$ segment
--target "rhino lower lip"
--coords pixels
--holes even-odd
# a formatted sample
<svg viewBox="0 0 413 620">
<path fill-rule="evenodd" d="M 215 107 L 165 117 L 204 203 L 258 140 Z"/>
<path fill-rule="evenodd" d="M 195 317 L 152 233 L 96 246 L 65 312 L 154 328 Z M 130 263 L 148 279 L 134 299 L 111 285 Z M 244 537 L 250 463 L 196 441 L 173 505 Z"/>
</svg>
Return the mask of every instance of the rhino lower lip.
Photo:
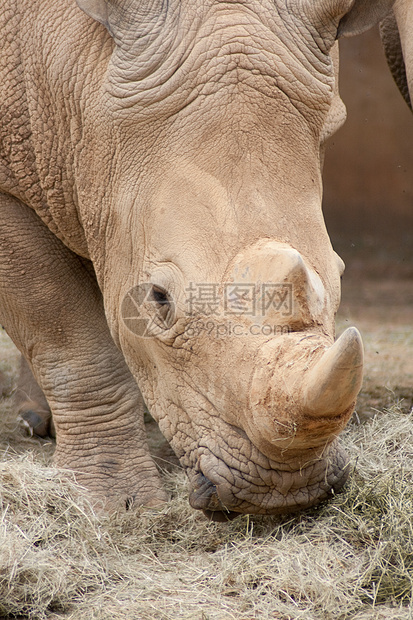
<svg viewBox="0 0 413 620">
<path fill-rule="evenodd" d="M 305 483 L 300 494 L 300 488 L 294 493 L 282 495 L 276 486 L 268 491 L 273 495 L 272 502 L 265 501 L 265 496 L 241 499 L 232 495 L 236 489 L 215 484 L 200 469 L 192 472 L 189 499 L 189 503 L 193 508 L 203 511 L 209 520 L 222 522 L 229 521 L 243 514 L 292 514 L 298 511 L 312 507 L 323 502 L 342 489 L 349 475 L 349 467 L 338 464 L 337 471 L 330 472 L 330 485 L 324 481 L 316 478 L 307 492 Z M 234 504 L 231 497 L 236 500 Z"/>
<path fill-rule="evenodd" d="M 189 499 L 190 504 L 193 508 L 201 510 L 208 519 L 215 522 L 228 522 L 245 513 L 238 512 L 225 508 L 218 496 L 215 485 L 202 474 L 199 474 L 198 483 L 191 491 Z M 344 473 L 341 479 L 331 487 L 330 493 L 325 493 L 314 502 L 304 508 L 310 508 L 326 500 L 331 493 L 333 494 L 341 491 L 347 479 L 347 473 Z M 304 507 L 291 505 L 287 507 L 271 511 L 268 513 L 279 514 L 293 514 L 302 510 Z"/>
<path fill-rule="evenodd" d="M 231 521 L 242 514 L 232 511 L 217 511 L 203 510 L 204 515 L 211 521 L 220 522 L 224 522 Z"/>
</svg>

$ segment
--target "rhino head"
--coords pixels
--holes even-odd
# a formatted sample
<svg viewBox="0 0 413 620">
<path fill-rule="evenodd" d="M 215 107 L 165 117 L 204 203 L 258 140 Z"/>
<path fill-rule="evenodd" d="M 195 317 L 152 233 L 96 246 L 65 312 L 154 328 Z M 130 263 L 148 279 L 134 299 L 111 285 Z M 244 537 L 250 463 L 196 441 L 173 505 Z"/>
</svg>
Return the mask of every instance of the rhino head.
<svg viewBox="0 0 413 620">
<path fill-rule="evenodd" d="M 121 343 L 150 408 L 186 470 L 191 483 L 190 504 L 215 519 L 229 518 L 241 512 L 256 513 L 288 512 L 314 504 L 342 487 L 347 477 L 347 459 L 336 439 L 351 415 L 362 378 L 363 354 L 360 334 L 351 327 L 334 343 L 331 319 L 334 314 L 331 297 L 318 274 L 300 253 L 287 244 L 267 239 L 261 239 L 237 254 L 216 282 L 199 282 L 167 261 L 152 272 L 150 280 L 131 289 L 122 302 Z"/>
<path fill-rule="evenodd" d="M 242 513 L 280 513 L 311 506 L 343 486 L 347 476 L 347 458 L 336 439 L 351 415 L 362 378 L 363 351 L 359 332 L 351 327 L 334 343 L 334 318 L 339 304 L 342 263 L 333 250 L 322 217 L 321 161 L 324 142 L 341 124 L 346 116 L 335 85 L 334 45 L 339 32 L 348 35 L 363 30 L 384 14 L 392 2 L 371 3 L 353 0 L 241 0 L 237 2 L 176 0 L 77 0 L 80 7 L 105 27 L 105 71 L 98 76 L 84 130 L 90 147 L 78 155 L 81 169 L 87 172 L 78 188 L 80 207 L 99 214 L 99 232 L 88 240 L 114 340 L 122 351 L 150 410 L 190 478 L 190 503 L 216 520 Z M 110 162 L 110 173 L 102 177 L 102 162 Z"/>
</svg>

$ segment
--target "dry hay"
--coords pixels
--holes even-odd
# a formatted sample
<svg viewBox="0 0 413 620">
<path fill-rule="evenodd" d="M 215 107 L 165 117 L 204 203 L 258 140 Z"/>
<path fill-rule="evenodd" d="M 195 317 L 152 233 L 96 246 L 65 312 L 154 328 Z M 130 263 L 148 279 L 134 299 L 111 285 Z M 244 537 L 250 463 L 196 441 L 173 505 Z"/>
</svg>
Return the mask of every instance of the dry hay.
<svg viewBox="0 0 413 620">
<path fill-rule="evenodd" d="M 243 516 L 228 524 L 209 523 L 187 504 L 185 475 L 178 471 L 163 474 L 173 497 L 163 511 L 139 511 L 109 516 L 96 513 L 88 501 L 86 492 L 73 481 L 70 475 L 43 464 L 29 453 L 20 456 L 5 453 L 0 464 L 1 527 L 0 532 L 0 615 L 20 615 L 38 620 L 45 618 L 86 619 L 189 619 L 285 620 L 294 619 L 406 619 L 412 617 L 410 606 L 413 583 L 413 445 L 413 414 L 404 415 L 397 406 L 363 425 L 352 424 L 344 438 L 356 466 L 346 490 L 326 505 L 297 517 L 281 519 Z"/>
</svg>

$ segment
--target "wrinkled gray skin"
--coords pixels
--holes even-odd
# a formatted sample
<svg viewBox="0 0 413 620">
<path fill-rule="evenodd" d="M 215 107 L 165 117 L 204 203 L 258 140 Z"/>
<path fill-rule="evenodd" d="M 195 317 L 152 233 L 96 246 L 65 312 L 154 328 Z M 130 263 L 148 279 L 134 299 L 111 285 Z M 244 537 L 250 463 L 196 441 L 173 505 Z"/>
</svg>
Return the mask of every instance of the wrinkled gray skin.
<svg viewBox="0 0 413 620">
<path fill-rule="evenodd" d="M 381 33 L 387 59 L 394 78 L 404 98 L 412 110 L 413 92 L 413 4 L 412 0 L 397 0 L 394 5 L 393 9 L 383 21 L 381 25 Z"/>
<path fill-rule="evenodd" d="M 141 391 L 149 409 L 189 475 L 191 504 L 216 519 L 241 513 L 279 513 L 314 505 L 342 486 L 347 476 L 347 460 L 336 438 L 350 416 L 361 379 L 362 351 L 358 333 L 350 329 L 334 346 L 334 318 L 339 302 L 342 264 L 331 248 L 321 212 L 321 163 L 324 140 L 340 126 L 346 114 L 337 94 L 332 52 L 338 34 L 351 35 L 372 26 L 388 12 L 392 1 L 334 0 L 169 0 L 60 0 L 3 0 L 0 10 L 1 51 L 0 78 L 0 220 L 0 320 L 28 361 L 51 407 L 56 433 L 56 464 L 75 470 L 80 481 L 111 503 L 159 505 L 167 499 L 149 454 L 143 424 Z M 259 291 L 262 283 L 286 283 L 292 286 L 292 310 L 288 316 L 273 308 L 265 317 L 231 316 L 238 333 L 224 336 L 216 328 L 228 325 L 228 316 L 187 315 L 185 303 L 191 283 L 216 283 L 220 286 L 245 281 Z M 152 338 L 141 338 L 122 321 L 121 308 L 130 288 L 145 282 L 152 297 L 145 310 L 160 326 L 165 316 L 169 327 L 156 329 Z M 291 331 L 280 335 L 260 331 L 262 326 L 278 325 Z M 210 329 L 199 329 L 199 319 L 209 322 Z"/>
</svg>

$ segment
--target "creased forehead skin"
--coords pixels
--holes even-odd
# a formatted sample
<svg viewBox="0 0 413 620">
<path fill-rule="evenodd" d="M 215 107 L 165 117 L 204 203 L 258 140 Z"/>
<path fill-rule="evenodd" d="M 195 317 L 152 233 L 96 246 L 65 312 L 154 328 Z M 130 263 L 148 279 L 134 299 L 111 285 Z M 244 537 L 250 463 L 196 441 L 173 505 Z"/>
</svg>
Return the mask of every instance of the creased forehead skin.
<svg viewBox="0 0 413 620">
<path fill-rule="evenodd" d="M 224 87 L 257 89 L 263 95 L 271 99 L 278 89 L 303 112 L 309 113 L 308 106 L 314 115 L 325 112 L 319 105 L 327 105 L 325 89 L 332 90 L 333 82 L 330 58 L 318 48 L 321 41 L 315 41 L 313 37 L 320 37 L 297 2 L 288 6 L 283 2 L 220 2 L 209 0 L 194 3 L 183 0 L 155 5 L 146 19 L 139 18 L 139 11 L 133 11 L 126 6 L 123 11 L 128 17 L 115 34 L 115 40 L 119 40 L 119 46 L 113 59 L 112 92 L 129 106 L 134 102 L 156 103 L 173 94 L 187 99 L 180 104 L 186 105 L 198 98 L 212 94 Z M 175 96 L 165 104 L 164 115 L 175 103 Z"/>
</svg>

